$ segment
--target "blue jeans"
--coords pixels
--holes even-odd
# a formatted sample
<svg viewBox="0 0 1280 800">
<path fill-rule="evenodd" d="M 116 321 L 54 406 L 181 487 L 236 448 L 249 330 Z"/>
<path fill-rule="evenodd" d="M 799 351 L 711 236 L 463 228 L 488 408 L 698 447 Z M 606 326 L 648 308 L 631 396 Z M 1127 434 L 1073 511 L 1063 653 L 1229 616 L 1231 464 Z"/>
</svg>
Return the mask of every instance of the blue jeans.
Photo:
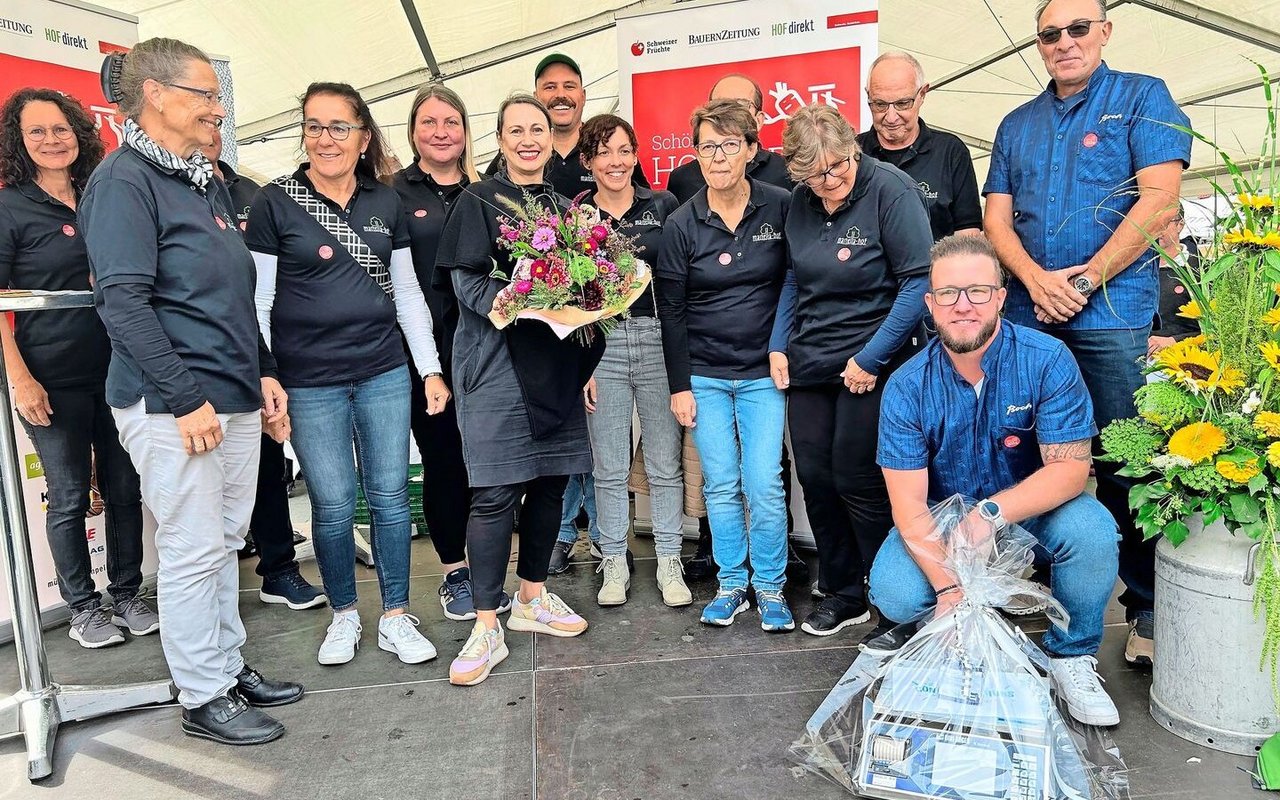
<svg viewBox="0 0 1280 800">
<path fill-rule="evenodd" d="M 312 537 L 326 595 L 335 612 L 355 606 L 357 597 L 354 575 L 355 555 L 353 532 L 358 458 L 360 482 L 372 516 L 372 547 L 385 611 L 408 607 L 411 524 L 407 485 L 410 405 L 408 368 L 402 366 L 360 381 L 320 387 L 288 387 L 293 446 L 306 476 L 312 511 Z"/>
<path fill-rule="evenodd" d="M 575 520 L 581 508 L 586 508 L 589 524 L 589 536 L 591 541 L 598 542 L 601 537 L 597 517 L 595 485 L 592 473 L 582 473 L 569 476 L 563 499 L 561 522 L 557 541 L 568 542 L 576 542 L 578 535 Z"/>
<path fill-rule="evenodd" d="M 781 470 L 782 443 L 785 420 L 785 395 L 775 388 L 770 378 L 747 380 L 716 379 L 693 375 L 690 383 L 696 403 L 695 425 L 692 432 L 703 468 L 705 497 L 712 534 L 712 547 L 721 590 L 744 588 L 750 583 L 759 591 L 777 591 L 782 589 L 787 558 L 787 521 Z"/>
<path fill-rule="evenodd" d="M 1043 637 L 1042 648 L 1053 657 L 1092 655 L 1097 651 L 1103 635 L 1103 614 L 1116 580 L 1118 555 L 1116 526 L 1109 512 L 1092 496 L 1083 494 L 1055 509 L 1019 523 L 1040 542 L 1035 550 L 1036 564 L 1052 563 L 1051 592 L 1071 617 L 1066 633 L 1052 625 Z M 877 555 L 870 574 L 871 601 L 885 618 L 899 623 L 913 620 L 929 611 L 936 602 L 933 589 L 908 551 L 898 530 L 894 528 Z"/>
<path fill-rule="evenodd" d="M 1150 326 L 1137 330 L 1045 330 L 1065 343 L 1076 359 L 1092 400 L 1096 423 L 1099 431 L 1113 420 L 1135 416 L 1134 393 L 1146 381 L 1141 372 L 1145 359 Z M 1094 460 L 1097 483 L 1096 497 L 1112 514 L 1120 530 L 1119 575 L 1127 589 L 1119 598 L 1126 609 L 1126 619 L 1152 615 L 1154 603 L 1154 571 L 1156 539 L 1145 540 L 1134 524 L 1134 514 L 1128 506 L 1128 493 L 1136 481 L 1114 474 L 1121 464 Z M 1094 456 L 1101 454 L 1100 440 L 1094 437 Z M 1105 302 L 1100 292 L 1090 302 Z"/>
</svg>

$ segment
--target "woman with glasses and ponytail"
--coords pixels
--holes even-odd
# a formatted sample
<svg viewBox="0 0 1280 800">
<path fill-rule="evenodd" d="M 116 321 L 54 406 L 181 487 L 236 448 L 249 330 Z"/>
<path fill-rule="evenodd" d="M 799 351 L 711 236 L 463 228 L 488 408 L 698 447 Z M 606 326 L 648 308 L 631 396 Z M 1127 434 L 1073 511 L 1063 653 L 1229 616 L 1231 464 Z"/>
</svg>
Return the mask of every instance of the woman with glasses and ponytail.
<svg viewBox="0 0 1280 800">
<path fill-rule="evenodd" d="M 408 613 L 411 523 L 407 487 L 411 381 L 423 381 L 427 414 L 439 414 L 450 400 L 432 331 L 432 319 L 416 277 L 402 202 L 382 171 L 388 150 L 366 103 L 355 89 L 343 83 L 311 83 L 301 99 L 301 143 L 308 159 L 294 173 L 264 186 L 250 212 L 245 238 L 258 269 L 256 300 L 259 326 L 278 362 L 280 381 L 289 390 L 294 449 L 307 479 L 316 555 L 333 618 L 316 657 L 322 665 L 344 664 L 354 658 L 363 631 L 356 605 L 354 519 L 358 479 L 372 514 L 372 543 L 381 594 L 378 647 L 413 665 L 436 658 L 436 649 L 417 629 L 418 619 Z"/>
<path fill-rule="evenodd" d="M 783 154 L 796 186 L 786 226 L 788 269 L 770 346 L 771 375 L 777 388 L 789 390 L 788 422 L 807 513 L 819 551 L 819 588 L 826 596 L 803 621 L 803 632 L 825 637 L 870 619 L 864 587 L 867 572 L 892 525 L 888 494 L 876 456 L 881 391 L 891 372 L 925 344 L 922 322 L 932 236 L 923 196 L 915 181 L 897 169 L 860 152 L 852 126 L 834 109 L 823 104 L 803 108 L 789 121 L 783 137 Z"/>
</svg>

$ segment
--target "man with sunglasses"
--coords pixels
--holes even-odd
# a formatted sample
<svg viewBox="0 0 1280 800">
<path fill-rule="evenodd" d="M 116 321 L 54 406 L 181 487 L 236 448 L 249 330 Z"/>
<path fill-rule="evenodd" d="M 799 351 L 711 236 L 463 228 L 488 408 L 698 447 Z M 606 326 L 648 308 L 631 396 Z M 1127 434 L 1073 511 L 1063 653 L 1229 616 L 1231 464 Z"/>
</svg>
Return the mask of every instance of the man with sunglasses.
<svg viewBox="0 0 1280 800">
<path fill-rule="evenodd" d="M 1000 319 L 1007 292 L 995 250 L 982 236 L 949 236 L 934 245 L 927 303 L 939 335 L 891 376 L 883 392 L 877 458 L 887 484 L 895 527 L 878 553 L 870 574 L 871 599 L 886 619 L 903 624 L 862 643 L 863 650 L 883 655 L 900 649 L 915 630 L 914 622 L 928 614 L 944 615 L 965 600 L 964 588 L 946 564 L 929 507 L 958 493 L 975 503 L 962 531 L 976 537 L 1016 522 L 1037 538 L 1036 559 L 1052 564 L 1052 592 L 1070 617 L 1067 629 L 1051 627 L 1042 640 L 1057 688 L 1073 717 L 1090 725 L 1116 725 L 1120 715 L 1096 675 L 1096 653 L 1103 635 L 1103 615 L 1117 575 L 1117 530 L 1109 511 L 1085 491 L 1091 460 L 1091 439 L 1096 432 L 1089 393 L 1069 349 L 1050 335 Z"/>
<path fill-rule="evenodd" d="M 929 128 L 919 116 L 929 89 L 922 67 L 914 57 L 904 52 L 886 52 L 875 58 L 869 72 L 866 92 L 873 128 L 858 136 L 860 149 L 878 160 L 898 167 L 918 183 L 926 201 L 934 242 L 954 233 L 976 234 L 981 232 L 982 215 L 973 163 L 967 146 L 954 134 Z"/>
<path fill-rule="evenodd" d="M 1159 270 L 1148 240 L 1159 235 L 1176 211 L 1182 171 L 1190 162 L 1191 136 L 1173 126 L 1190 125 L 1161 80 L 1151 76 L 1113 71 L 1101 59 L 1113 29 L 1102 0 L 1042 0 L 1036 9 L 1037 47 L 1051 80 L 1045 91 L 1004 118 L 996 135 L 987 181 L 984 229 L 1011 276 L 1006 314 L 1009 321 L 1039 328 L 1063 341 L 1076 357 L 1092 399 L 1097 427 L 1134 414 L 1133 392 L 1143 384 L 1141 369 L 1158 300 Z M 1131 626 L 1127 654 L 1152 650 L 1155 539 L 1146 542 L 1135 528 L 1127 500 L 1131 480 L 1115 475 L 1120 464 L 1097 463 L 1097 497 L 1114 516 L 1121 530 L 1120 575 L 1128 590 L 1120 598 Z"/>
</svg>

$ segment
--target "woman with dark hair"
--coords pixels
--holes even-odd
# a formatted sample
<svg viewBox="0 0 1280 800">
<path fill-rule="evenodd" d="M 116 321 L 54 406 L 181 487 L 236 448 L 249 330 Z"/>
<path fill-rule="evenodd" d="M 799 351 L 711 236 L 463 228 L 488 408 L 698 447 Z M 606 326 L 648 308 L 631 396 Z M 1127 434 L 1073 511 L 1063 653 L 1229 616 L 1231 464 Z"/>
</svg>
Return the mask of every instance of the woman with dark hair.
<svg viewBox="0 0 1280 800">
<path fill-rule="evenodd" d="M 546 182 L 544 171 L 552 152 L 551 123 L 547 109 L 533 96 L 516 93 L 500 104 L 496 126 L 503 167 L 493 178 L 470 186 L 463 192 L 447 222 L 439 248 L 437 269 L 449 271 L 461 312 L 454 344 L 458 414 L 472 496 L 466 541 L 475 589 L 476 624 L 449 672 L 454 685 L 477 685 L 509 654 L 498 616 L 518 505 L 520 545 L 516 574 L 520 581 L 507 625 L 512 629 L 568 637 L 584 632 L 588 624 L 545 586 L 551 550 L 557 535 L 564 491 L 569 475 L 590 470 L 591 457 L 581 392 L 599 358 L 600 348 L 583 348 L 571 337 L 562 341 L 543 323 L 524 320 L 499 331 L 487 316 L 499 291 L 509 283 L 492 276 L 496 269 L 510 275 L 516 261 L 498 245 L 500 219 L 514 214 L 505 202 L 522 207 L 532 200 L 555 214 L 570 204 Z"/>
<path fill-rule="evenodd" d="M 312 82 L 301 99 L 301 142 L 308 159 L 292 175 L 272 181 L 256 196 L 244 237 L 258 267 L 256 302 L 260 329 L 278 362 L 280 381 L 289 390 L 294 449 L 307 479 L 316 555 L 333 618 L 316 658 L 322 664 L 343 664 L 354 658 L 361 632 L 354 575 L 355 551 L 353 532 L 357 475 L 371 511 L 373 547 L 384 612 L 378 624 L 378 646 L 409 664 L 436 658 L 436 648 L 417 630 L 418 619 L 408 613 L 411 523 L 407 487 L 411 376 L 401 330 L 406 338 L 418 379 L 424 382 L 427 415 L 439 414 L 450 399 L 432 334 L 432 319 L 416 277 L 403 206 L 397 191 L 381 182 L 386 145 L 366 103 L 351 85 Z"/>
<path fill-rule="evenodd" d="M 683 490 L 680 427 L 671 413 L 660 327 L 652 291 L 632 304 L 629 316 L 608 334 L 604 355 L 585 391 L 594 463 L 595 490 L 601 540 L 603 582 L 597 598 L 601 606 L 626 603 L 631 574 L 626 557 L 631 520 L 627 484 L 631 455 L 631 425 L 633 412 L 639 416 L 650 495 L 657 564 L 656 577 L 666 606 L 684 606 L 693 602 L 681 568 Z M 579 136 L 581 159 L 594 178 L 595 189 L 582 201 L 598 208 L 625 235 L 636 237 L 637 256 L 653 267 L 662 248 L 662 225 L 679 204 L 671 193 L 638 186 L 631 179 L 637 160 L 637 139 L 631 124 L 613 114 L 601 114 L 583 123 Z"/>
<path fill-rule="evenodd" d="M 420 88 L 410 108 L 407 136 L 416 161 L 394 175 L 393 184 L 402 200 L 416 275 L 432 316 L 434 338 L 440 357 L 442 378 L 452 388 L 452 339 L 457 326 L 458 308 L 447 274 L 436 274 L 435 262 L 444 224 L 459 195 L 476 177 L 469 119 L 462 98 L 442 84 L 428 83 Z M 452 404 L 430 416 L 421 383 L 414 381 L 411 387 L 410 427 L 423 464 L 422 512 L 444 573 L 438 593 L 445 617 L 456 621 L 476 618 L 470 569 L 466 561 L 466 526 L 470 497 L 456 413 Z M 499 609 L 509 610 L 510 598 L 504 596 Z"/>
<path fill-rule="evenodd" d="M 240 651 L 246 635 L 239 613 L 238 551 L 243 545 L 254 501 L 263 417 L 268 432 L 280 442 L 288 436 L 287 398 L 274 376 L 275 364 L 256 330 L 253 307 L 253 261 L 237 230 L 230 196 L 199 149 L 209 145 L 225 114 L 217 77 L 205 53 L 177 39 L 148 39 L 124 55 L 107 56 L 107 96 L 124 113 L 123 146 L 109 155 L 89 179 L 78 209 L 94 280 L 95 299 L 113 345 L 105 391 L 123 443 L 140 475 L 142 499 L 155 516 L 162 646 L 182 705 L 182 728 L 187 734 L 229 744 L 261 744 L 283 735 L 283 725 L 256 707 L 285 705 L 303 697 L 302 685 L 268 680 L 245 664 Z"/>
<path fill-rule="evenodd" d="M 106 399 L 105 384 L 112 346 L 100 319 L 91 307 L 54 312 L 14 315 L 14 329 L 0 322 L 6 370 L 14 388 L 14 403 L 42 463 L 47 485 L 46 535 L 57 573 L 59 592 L 72 614 L 69 636 L 88 649 L 123 643 L 122 625 L 137 637 L 159 630 L 159 616 L 138 595 L 142 580 L 142 522 L 139 478 L 122 445 Z M 89 176 L 106 151 L 87 112 L 73 99 L 50 89 L 21 89 L 11 96 L 0 111 L 0 244 L 0 282 L 7 288 L 54 290 L 90 290 L 88 257 L 74 211 Z M 108 588 L 114 605 L 105 607 L 94 582 L 85 528 L 93 460 L 96 454 L 98 488 L 105 502 Z"/>
</svg>

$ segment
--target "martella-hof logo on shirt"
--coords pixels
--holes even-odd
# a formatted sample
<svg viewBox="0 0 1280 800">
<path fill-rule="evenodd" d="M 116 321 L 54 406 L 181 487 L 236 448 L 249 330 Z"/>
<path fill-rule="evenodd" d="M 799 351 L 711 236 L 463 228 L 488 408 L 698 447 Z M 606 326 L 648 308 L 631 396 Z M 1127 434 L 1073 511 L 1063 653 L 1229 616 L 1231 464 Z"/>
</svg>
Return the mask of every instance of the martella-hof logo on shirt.
<svg viewBox="0 0 1280 800">
<path fill-rule="evenodd" d="M 380 233 L 387 236 L 391 236 L 392 232 L 383 222 L 380 218 L 374 216 L 369 219 L 368 224 L 362 229 L 366 232 L 373 232 Z"/>
<path fill-rule="evenodd" d="M 867 237 L 862 236 L 860 229 L 856 226 L 852 226 L 847 231 L 845 235 L 837 240 L 837 244 L 844 245 L 863 246 L 867 245 L 869 241 Z"/>
<path fill-rule="evenodd" d="M 938 197 L 938 193 L 936 190 L 932 190 L 930 186 L 927 182 L 921 181 L 918 185 L 927 200 L 936 200 Z"/>
<path fill-rule="evenodd" d="M 660 226 L 661 222 L 657 219 L 652 210 L 647 210 L 641 217 L 634 222 L 634 225 L 639 226 Z"/>
<path fill-rule="evenodd" d="M 761 226 L 758 233 L 752 237 L 754 242 L 762 242 L 778 240 L 782 240 L 782 232 L 776 230 L 770 223 L 766 223 Z"/>
</svg>

